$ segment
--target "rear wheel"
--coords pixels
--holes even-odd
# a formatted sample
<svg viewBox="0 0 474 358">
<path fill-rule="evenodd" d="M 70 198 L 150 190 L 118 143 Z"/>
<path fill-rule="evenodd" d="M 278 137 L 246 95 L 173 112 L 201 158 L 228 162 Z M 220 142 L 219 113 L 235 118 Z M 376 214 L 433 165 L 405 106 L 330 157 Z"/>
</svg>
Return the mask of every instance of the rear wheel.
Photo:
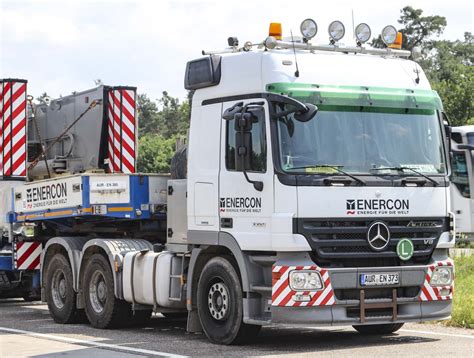
<svg viewBox="0 0 474 358">
<path fill-rule="evenodd" d="M 112 271 L 109 262 L 100 254 L 94 254 L 87 263 L 82 282 L 83 286 L 85 306 L 85 311 L 88 319 L 92 326 L 96 328 L 114 328 L 124 326 L 131 318 L 131 313 L 130 306 L 127 302 L 117 299 L 114 292 L 114 283 Z"/>
<path fill-rule="evenodd" d="M 261 328 L 260 326 L 248 325 L 243 323 L 243 303 L 241 283 L 238 275 L 234 267 L 228 259 L 221 257 L 215 257 L 206 264 L 201 274 L 198 289 L 197 301 L 199 318 L 204 331 L 209 340 L 214 343 L 221 344 L 232 344 L 243 343 L 257 336 Z"/>
<path fill-rule="evenodd" d="M 380 335 L 393 333 L 399 330 L 404 324 L 402 323 L 395 323 L 393 324 L 387 324 L 365 325 L 357 325 L 353 326 L 353 328 L 362 334 L 373 335 Z"/>
<path fill-rule="evenodd" d="M 76 294 L 73 288 L 73 277 L 71 268 L 66 257 L 60 254 L 56 254 L 49 262 L 46 271 L 46 299 L 50 313 L 55 322 L 64 324 L 65 323 L 72 323 L 76 322 L 80 312 L 76 308 Z"/>
</svg>

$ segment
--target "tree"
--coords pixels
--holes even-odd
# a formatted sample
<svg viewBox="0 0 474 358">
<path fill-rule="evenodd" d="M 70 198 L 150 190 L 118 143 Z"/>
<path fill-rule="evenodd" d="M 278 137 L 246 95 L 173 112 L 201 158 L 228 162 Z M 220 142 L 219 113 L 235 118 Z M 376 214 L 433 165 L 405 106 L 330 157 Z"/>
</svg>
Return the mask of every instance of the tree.
<svg viewBox="0 0 474 358">
<path fill-rule="evenodd" d="M 161 99 L 156 102 L 152 101 L 144 94 L 138 95 L 137 104 L 139 119 L 139 137 L 137 166 L 139 171 L 144 172 L 169 172 L 171 159 L 174 154 L 177 140 L 186 136 L 189 127 L 190 115 L 190 103 L 192 96 L 192 92 L 188 92 L 187 98 L 184 102 L 180 103 L 179 99 L 169 95 L 168 92 L 164 91 Z"/>
<path fill-rule="evenodd" d="M 433 85 L 433 89 L 436 89 L 443 101 L 444 109 L 451 121 L 452 125 L 474 124 L 474 112 L 473 108 L 474 96 L 473 90 L 474 86 L 474 70 L 473 66 L 474 58 L 474 45 L 472 33 L 465 32 L 464 41 L 438 41 L 433 43 L 433 54 L 424 62 L 429 63 L 429 67 L 425 67 L 428 76 Z"/>
<path fill-rule="evenodd" d="M 170 138 L 177 135 L 185 135 L 189 126 L 189 105 L 187 101 L 182 104 L 179 103 L 179 99 L 171 96 L 164 90 L 162 98 L 158 100 L 159 105 L 161 108 L 158 118 L 158 132 L 165 138 Z"/>
<path fill-rule="evenodd" d="M 146 94 L 139 94 L 137 97 L 137 106 L 139 126 L 139 138 L 146 133 L 157 133 L 159 112 L 156 103 L 150 100 Z"/>
<path fill-rule="evenodd" d="M 401 11 L 401 15 L 398 21 L 403 27 L 399 30 L 402 34 L 402 48 L 408 50 L 412 51 L 414 47 L 421 46 L 424 48 L 431 47 L 431 38 L 434 36 L 440 36 L 447 24 L 446 18 L 442 16 L 422 16 L 423 10 L 421 9 L 415 9 L 410 6 L 406 6 Z M 371 46 L 382 48 L 386 47 L 381 38 L 381 36 L 372 40 Z"/>
<path fill-rule="evenodd" d="M 170 165 L 171 159 L 175 151 L 175 139 L 173 138 L 166 139 L 157 134 L 149 133 L 151 134 L 146 134 L 139 139 L 138 146 L 138 152 L 137 167 L 139 172 L 158 173 L 170 173 Z"/>
<path fill-rule="evenodd" d="M 403 41 L 402 48 L 410 51 L 417 46 L 425 46 L 430 45 L 432 36 L 440 36 L 444 30 L 447 24 L 446 18 L 442 16 L 422 16 L 423 10 L 419 9 L 415 9 L 410 6 L 406 6 L 401 11 L 401 15 L 398 21 L 404 27 L 401 30 L 403 37 Z"/>
</svg>

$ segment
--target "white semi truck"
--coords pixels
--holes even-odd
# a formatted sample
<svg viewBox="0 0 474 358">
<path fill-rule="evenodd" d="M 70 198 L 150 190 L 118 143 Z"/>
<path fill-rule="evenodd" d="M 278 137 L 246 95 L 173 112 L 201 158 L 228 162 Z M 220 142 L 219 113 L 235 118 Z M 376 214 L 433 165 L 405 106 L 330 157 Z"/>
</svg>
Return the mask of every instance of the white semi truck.
<svg viewBox="0 0 474 358">
<path fill-rule="evenodd" d="M 474 185 L 474 167 L 472 154 L 474 149 L 474 126 L 470 125 L 453 127 L 451 132 L 452 146 L 452 167 L 451 184 L 452 210 L 455 214 L 456 220 L 455 224 L 457 234 L 461 235 L 471 241 L 474 241 L 474 202 L 472 196 Z"/>
<path fill-rule="evenodd" d="M 397 31 L 389 25 L 381 32 L 387 48 L 372 48 L 363 44 L 372 36 L 366 23 L 355 28 L 356 46 L 340 45 L 345 29 L 337 20 L 329 26 L 330 44 L 312 45 L 318 26 L 309 18 L 301 24 L 302 37 L 282 40 L 280 26 L 273 24 L 268 38 L 261 43 L 239 45 L 237 38 L 229 38 L 229 47 L 221 51 L 203 51 L 203 57 L 187 63 L 184 87 L 194 91 L 187 151 L 172 163 L 176 166 L 186 165 L 185 177 L 135 173 L 136 141 L 135 88 L 103 86 L 38 105 L 28 122 L 28 162 L 13 176 L 11 162 L 3 161 L 3 191 L 4 242 L 12 248 L 12 260 L 17 263 L 39 247 L 41 268 L 41 295 L 56 323 L 69 323 L 86 316 L 93 327 L 107 328 L 145 320 L 154 311 L 165 315 L 188 314 L 187 331 L 203 331 L 212 342 L 223 344 L 242 342 L 256 335 L 262 326 L 274 324 L 295 325 L 351 325 L 362 333 L 382 334 L 397 331 L 404 323 L 448 318 L 451 312 L 454 269 L 447 250 L 454 245 L 453 216 L 450 211 L 448 132 L 440 99 L 417 64 L 406 59 L 411 53 L 396 48 Z M 3 83 L 17 86 L 13 79 Z"/>
</svg>

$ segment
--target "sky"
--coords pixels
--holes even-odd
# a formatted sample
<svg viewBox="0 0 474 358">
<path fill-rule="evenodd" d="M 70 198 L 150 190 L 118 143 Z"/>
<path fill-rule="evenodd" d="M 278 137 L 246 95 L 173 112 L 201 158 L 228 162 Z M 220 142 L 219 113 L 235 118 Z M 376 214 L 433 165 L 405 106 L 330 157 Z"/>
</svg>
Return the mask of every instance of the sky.
<svg viewBox="0 0 474 358">
<path fill-rule="evenodd" d="M 104 84 L 137 86 L 139 93 L 145 93 L 152 99 L 160 98 L 165 89 L 171 95 L 183 99 L 186 94 L 183 83 L 186 62 L 201 56 L 201 50 L 221 49 L 227 46 L 227 37 L 237 36 L 242 44 L 246 41 L 257 43 L 267 38 L 269 22 L 282 22 L 283 35 L 298 34 L 301 21 L 309 17 L 318 23 L 318 32 L 313 43 L 328 43 L 327 26 L 332 20 L 340 20 L 346 25 L 346 36 L 341 42 L 351 46 L 353 41 L 347 29 L 352 29 L 352 10 L 355 24 L 366 22 L 371 27 L 373 36 L 377 35 L 385 25 L 391 24 L 398 28 L 400 9 L 407 5 L 423 9 L 425 15 L 441 15 L 447 18 L 447 26 L 441 38 L 452 40 L 462 39 L 465 31 L 474 32 L 473 17 L 473 0 L 392 0 L 365 0 L 356 2 L 352 0 L 274 0 L 270 1 L 244 0 L 235 1 L 221 0 L 178 1 L 160 0 L 100 0 L 0 0 L 0 78 L 20 78 L 28 80 L 28 93 L 36 97 L 46 91 L 52 98 L 95 87 L 94 80 L 101 79 Z"/>
</svg>

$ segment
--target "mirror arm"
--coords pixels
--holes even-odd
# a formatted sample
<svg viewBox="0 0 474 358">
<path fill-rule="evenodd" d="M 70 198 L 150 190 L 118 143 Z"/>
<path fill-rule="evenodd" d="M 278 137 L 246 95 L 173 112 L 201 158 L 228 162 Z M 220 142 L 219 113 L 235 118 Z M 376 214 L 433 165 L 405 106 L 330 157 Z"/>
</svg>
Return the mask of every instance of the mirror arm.
<svg viewBox="0 0 474 358">
<path fill-rule="evenodd" d="M 263 189 L 263 183 L 264 182 L 251 180 L 248 175 L 245 165 L 245 155 L 248 155 L 248 153 L 242 154 L 244 153 L 240 153 L 240 148 L 239 150 L 239 154 L 241 158 L 242 171 L 247 182 L 251 183 L 257 191 L 262 191 Z M 259 102 L 257 103 L 249 103 L 245 105 L 242 109 L 242 115 L 247 112 L 248 107 L 251 106 L 259 106 L 263 105 L 263 102 Z M 244 131 L 242 126 L 241 125 L 239 130 L 243 138 Z M 251 150 L 251 148 L 247 148 L 247 152 Z"/>
</svg>

